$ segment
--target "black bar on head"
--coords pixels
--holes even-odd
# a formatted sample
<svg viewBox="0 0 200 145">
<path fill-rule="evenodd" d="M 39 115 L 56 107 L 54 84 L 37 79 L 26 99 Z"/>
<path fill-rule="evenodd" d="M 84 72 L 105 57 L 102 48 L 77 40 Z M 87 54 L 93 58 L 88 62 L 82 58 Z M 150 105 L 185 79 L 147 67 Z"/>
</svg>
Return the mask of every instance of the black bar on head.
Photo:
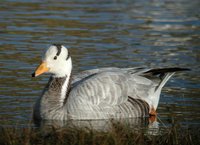
<svg viewBox="0 0 200 145">
<path fill-rule="evenodd" d="M 68 50 L 68 55 L 66 59 L 67 61 L 69 59 L 70 55 L 69 51 Z"/>
<path fill-rule="evenodd" d="M 60 44 L 54 44 L 52 45 L 56 46 L 57 50 L 58 50 L 56 54 L 58 57 L 60 55 L 61 51 L 61 49 L 62 45 Z"/>
</svg>

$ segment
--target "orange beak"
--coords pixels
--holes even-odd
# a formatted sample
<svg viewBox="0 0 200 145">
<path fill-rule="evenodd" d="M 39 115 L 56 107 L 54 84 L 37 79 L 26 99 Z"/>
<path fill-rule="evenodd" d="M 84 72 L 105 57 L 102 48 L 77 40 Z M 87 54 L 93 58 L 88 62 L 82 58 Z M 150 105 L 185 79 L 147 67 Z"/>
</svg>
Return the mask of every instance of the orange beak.
<svg viewBox="0 0 200 145">
<path fill-rule="evenodd" d="M 32 77 L 36 77 L 44 73 L 49 71 L 49 67 L 48 69 L 46 62 L 42 62 L 37 68 L 36 70 L 32 75 Z"/>
</svg>

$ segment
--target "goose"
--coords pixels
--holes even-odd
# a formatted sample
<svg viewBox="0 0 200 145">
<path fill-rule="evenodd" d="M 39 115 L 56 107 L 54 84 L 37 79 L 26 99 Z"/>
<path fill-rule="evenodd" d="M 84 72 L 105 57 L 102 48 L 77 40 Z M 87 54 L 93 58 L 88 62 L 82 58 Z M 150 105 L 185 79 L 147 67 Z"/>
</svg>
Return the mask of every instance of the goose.
<svg viewBox="0 0 200 145">
<path fill-rule="evenodd" d="M 46 51 L 42 60 L 42 62 L 36 69 L 32 76 L 32 77 L 36 77 L 44 73 L 50 73 L 51 75 L 49 80 L 41 95 L 36 102 L 33 109 L 33 118 L 36 120 L 66 120 L 70 119 L 79 120 L 107 119 L 118 118 L 125 118 L 146 117 L 157 114 L 156 111 L 160 98 L 161 90 L 166 83 L 175 72 L 180 71 L 188 70 L 190 69 L 176 67 L 172 68 L 165 68 L 151 69 L 139 67 L 127 68 L 119 68 L 113 67 L 94 69 L 83 71 L 76 75 L 72 75 L 72 59 L 68 50 L 65 46 L 58 44 L 52 44 Z"/>
</svg>

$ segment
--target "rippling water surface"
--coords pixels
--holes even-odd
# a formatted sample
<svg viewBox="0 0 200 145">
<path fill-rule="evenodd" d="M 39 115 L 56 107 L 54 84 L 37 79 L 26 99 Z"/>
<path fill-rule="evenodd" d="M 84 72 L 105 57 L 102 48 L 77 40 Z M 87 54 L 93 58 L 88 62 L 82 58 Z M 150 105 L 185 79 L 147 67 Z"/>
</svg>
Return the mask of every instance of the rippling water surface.
<svg viewBox="0 0 200 145">
<path fill-rule="evenodd" d="M 33 104 L 40 94 L 48 79 L 48 75 L 44 75 L 40 77 L 32 79 L 31 74 L 40 62 L 43 51 L 52 43 L 60 43 L 65 45 L 70 49 L 73 60 L 73 68 L 75 73 L 87 69 L 110 66 L 121 67 L 133 67 L 137 66 L 160 67 L 188 67 L 193 71 L 176 74 L 168 83 L 163 90 L 158 110 L 160 122 L 166 126 L 178 121 L 185 126 L 200 127 L 200 97 L 200 37 L 200 2 L 196 0 L 191 1 L 187 0 L 168 1 L 156 0 L 149 1 L 143 0 L 127 1 L 110 0 L 96 1 L 88 0 L 84 1 L 80 0 L 74 1 L 45 1 L 6 0 L 1 2 L 0 11 L 0 116 L 0 124 L 5 126 L 14 125 L 22 126 L 27 124 L 31 118 Z"/>
</svg>

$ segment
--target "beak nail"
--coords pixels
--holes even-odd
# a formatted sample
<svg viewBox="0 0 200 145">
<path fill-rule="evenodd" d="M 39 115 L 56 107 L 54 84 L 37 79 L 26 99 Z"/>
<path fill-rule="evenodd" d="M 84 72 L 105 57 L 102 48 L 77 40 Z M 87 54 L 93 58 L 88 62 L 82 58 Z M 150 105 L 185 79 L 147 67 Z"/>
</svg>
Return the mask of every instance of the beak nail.
<svg viewBox="0 0 200 145">
<path fill-rule="evenodd" d="M 35 77 L 35 73 L 32 73 L 32 77 Z"/>
</svg>

